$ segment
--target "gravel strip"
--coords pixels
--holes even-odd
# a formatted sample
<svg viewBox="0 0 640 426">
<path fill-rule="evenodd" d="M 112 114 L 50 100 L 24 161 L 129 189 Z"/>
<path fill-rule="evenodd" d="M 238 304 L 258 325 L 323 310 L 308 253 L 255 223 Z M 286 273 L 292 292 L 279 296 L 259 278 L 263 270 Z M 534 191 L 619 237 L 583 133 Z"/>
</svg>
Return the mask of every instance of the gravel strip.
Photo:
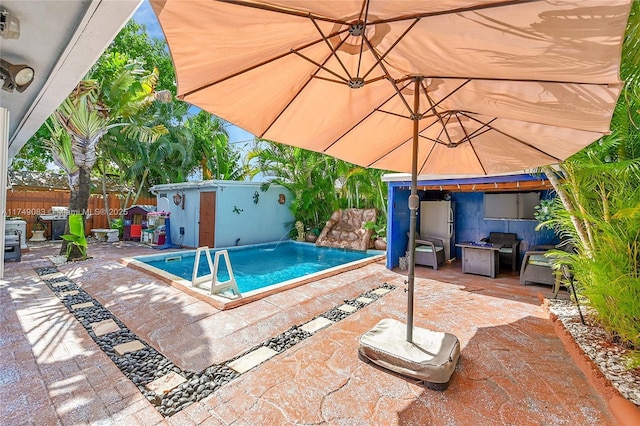
<svg viewBox="0 0 640 426">
<path fill-rule="evenodd" d="M 630 350 L 615 342 L 612 336 L 608 333 L 593 320 L 594 316 L 591 309 L 581 304 L 582 311 L 585 318 L 586 325 L 581 323 L 578 308 L 576 304 L 568 300 L 550 299 L 549 304 L 550 312 L 557 316 L 584 352 L 599 368 L 604 375 L 620 393 L 623 397 L 640 407 L 640 367 L 629 371 L 626 367 L 627 359 Z"/>
<path fill-rule="evenodd" d="M 277 352 L 281 353 L 313 335 L 296 326 L 219 365 L 214 365 L 200 372 L 183 370 L 174 364 L 167 358 L 137 336 L 107 309 L 66 276 L 44 280 L 54 294 L 58 295 L 64 305 L 77 319 L 96 343 L 111 359 L 124 375 L 130 379 L 147 399 L 164 417 L 169 417 L 192 404 L 208 396 L 222 386 L 241 375 L 226 365 L 231 362 L 262 346 L 270 348 Z M 179 374 L 187 380 L 167 393 L 158 394 L 147 389 L 146 385 L 172 372 Z M 121 329 L 102 336 L 96 336 L 91 324 L 110 319 L 114 321 Z M 116 353 L 114 346 L 135 340 L 139 341 L 146 347 L 138 351 L 126 353 L 121 356 Z M 334 321 L 339 321 L 352 314 L 334 308 L 321 315 Z M 41 276 L 59 272 L 56 267 L 35 268 L 36 273 Z M 366 305 L 353 299 L 343 301 L 355 307 L 355 312 Z M 376 288 L 359 295 L 375 300 L 383 296 L 372 293 Z M 72 306 L 90 301 L 95 306 L 73 310 Z M 77 290 L 78 294 L 61 296 L 60 293 Z M 379 287 L 392 290 L 396 287 L 386 283 Z M 67 285 L 55 287 L 54 283 L 69 281 Z"/>
</svg>

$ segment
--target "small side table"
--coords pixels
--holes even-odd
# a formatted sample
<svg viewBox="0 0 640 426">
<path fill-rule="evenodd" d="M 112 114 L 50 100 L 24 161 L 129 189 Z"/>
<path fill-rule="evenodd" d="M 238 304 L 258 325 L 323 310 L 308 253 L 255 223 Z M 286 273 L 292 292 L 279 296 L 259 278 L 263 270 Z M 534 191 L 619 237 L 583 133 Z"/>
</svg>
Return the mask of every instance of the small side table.
<svg viewBox="0 0 640 426">
<path fill-rule="evenodd" d="M 499 268 L 499 250 L 504 246 L 500 244 L 465 242 L 455 245 L 462 248 L 462 269 L 463 273 L 469 273 L 488 276 L 494 279 Z"/>
</svg>

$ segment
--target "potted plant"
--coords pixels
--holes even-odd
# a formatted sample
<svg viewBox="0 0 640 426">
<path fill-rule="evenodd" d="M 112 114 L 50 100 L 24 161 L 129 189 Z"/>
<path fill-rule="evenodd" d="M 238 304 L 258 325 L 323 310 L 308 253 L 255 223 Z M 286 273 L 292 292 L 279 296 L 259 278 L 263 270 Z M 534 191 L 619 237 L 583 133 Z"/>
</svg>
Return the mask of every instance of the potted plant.
<svg viewBox="0 0 640 426">
<path fill-rule="evenodd" d="M 545 229 L 548 230 L 554 230 L 554 225 L 552 220 L 555 216 L 557 211 L 557 207 L 554 199 L 552 198 L 550 199 L 546 199 L 540 200 L 540 202 L 536 207 L 535 205 L 534 217 L 539 223 L 536 229 L 537 231 Z"/>
<path fill-rule="evenodd" d="M 46 225 L 40 216 L 36 216 L 35 222 L 32 226 L 32 238 L 28 241 L 33 242 L 42 242 L 47 240 L 44 236 L 44 233 L 46 229 Z"/>
<path fill-rule="evenodd" d="M 308 228 L 306 234 L 305 238 L 307 242 L 315 243 L 320 233 L 320 228 L 316 226 L 312 227 L 314 228 Z"/>
<path fill-rule="evenodd" d="M 380 218 L 375 222 L 369 221 L 364 224 L 364 228 L 373 230 L 373 233 L 371 237 L 373 241 L 373 245 L 375 249 L 380 250 L 386 250 L 387 246 L 386 235 L 386 222 L 383 222 L 385 218 Z"/>
</svg>

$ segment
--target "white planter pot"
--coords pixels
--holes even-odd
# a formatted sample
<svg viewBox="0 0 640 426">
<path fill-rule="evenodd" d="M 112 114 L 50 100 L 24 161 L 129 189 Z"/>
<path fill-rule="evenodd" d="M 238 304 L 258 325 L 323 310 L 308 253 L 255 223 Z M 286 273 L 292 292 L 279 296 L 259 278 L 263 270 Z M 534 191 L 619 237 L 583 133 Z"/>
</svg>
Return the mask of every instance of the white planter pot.
<svg viewBox="0 0 640 426">
<path fill-rule="evenodd" d="M 32 238 L 28 241 L 33 242 L 42 242 L 46 241 L 46 238 L 44 236 L 44 230 L 35 230 L 34 229 Z"/>
</svg>

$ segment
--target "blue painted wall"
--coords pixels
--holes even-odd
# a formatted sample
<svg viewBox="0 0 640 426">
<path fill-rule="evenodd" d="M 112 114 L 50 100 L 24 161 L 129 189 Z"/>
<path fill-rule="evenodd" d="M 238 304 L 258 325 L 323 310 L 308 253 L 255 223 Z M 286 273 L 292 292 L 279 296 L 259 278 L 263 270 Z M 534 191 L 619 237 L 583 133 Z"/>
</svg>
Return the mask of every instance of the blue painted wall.
<svg viewBox="0 0 640 426">
<path fill-rule="evenodd" d="M 400 189 L 389 184 L 388 205 L 388 221 L 389 225 L 387 229 L 387 257 L 386 264 L 387 268 L 392 269 L 399 265 L 399 257 L 405 256 L 405 253 L 408 240 L 407 234 L 409 230 L 409 223 L 410 219 L 409 215 L 408 202 L 410 191 L 406 189 Z"/>
<path fill-rule="evenodd" d="M 536 231 L 535 229 L 539 222 L 530 220 L 483 220 L 483 207 L 484 193 L 453 193 L 452 198 L 455 202 L 455 233 L 454 238 L 457 243 L 465 241 L 477 241 L 489 236 L 489 232 L 508 232 L 517 234 L 517 238 L 521 240 L 520 251 L 521 258 L 528 249 L 535 245 L 548 244 L 556 244 L 558 240 L 553 231 L 546 230 Z M 456 247 L 456 256 L 460 259 L 461 249 Z"/>
<path fill-rule="evenodd" d="M 454 227 L 454 243 L 466 241 L 478 241 L 483 238 L 488 237 L 490 232 L 509 232 L 516 233 L 521 242 L 520 249 L 520 259 L 533 245 L 552 244 L 557 244 L 559 240 L 553 231 L 547 230 L 535 231 L 538 221 L 524 220 L 487 220 L 483 219 L 484 211 L 484 192 L 455 192 L 450 195 L 455 210 Z M 399 266 L 399 257 L 404 256 L 408 240 L 409 222 L 408 198 L 410 194 L 409 182 L 388 182 L 388 198 L 389 202 L 387 239 L 388 243 L 386 267 L 392 269 Z M 480 183 L 486 182 L 489 178 L 481 178 L 464 180 L 460 178 L 459 183 L 469 183 L 476 180 Z M 456 247 L 451 256 L 461 257 L 461 249 Z M 548 197 L 548 193 L 543 191 L 541 198 Z M 504 177 L 500 177 L 499 181 L 507 181 Z M 442 184 L 447 184 L 452 182 L 443 180 Z"/>
</svg>

